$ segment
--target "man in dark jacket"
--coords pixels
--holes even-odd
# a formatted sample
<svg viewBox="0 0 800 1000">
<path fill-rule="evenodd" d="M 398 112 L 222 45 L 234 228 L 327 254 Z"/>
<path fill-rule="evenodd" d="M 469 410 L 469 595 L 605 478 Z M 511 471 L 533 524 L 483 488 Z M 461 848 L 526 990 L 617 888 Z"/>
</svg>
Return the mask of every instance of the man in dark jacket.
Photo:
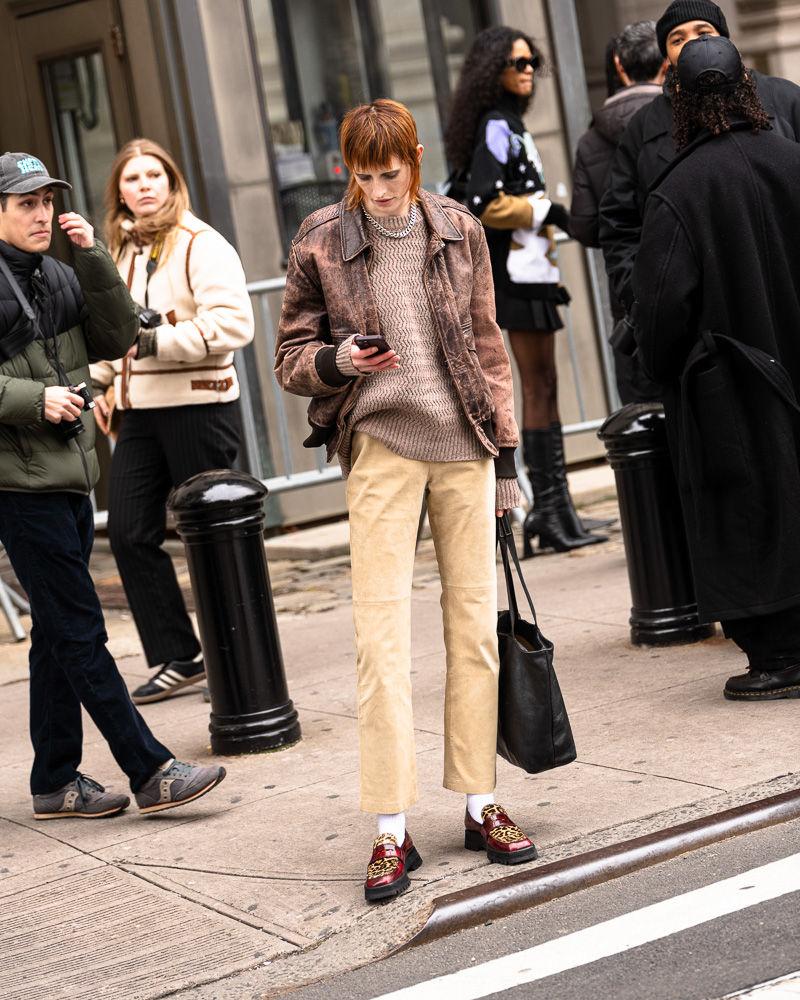
<svg viewBox="0 0 800 1000">
<path fill-rule="evenodd" d="M 650 185 L 675 155 L 674 127 L 671 100 L 670 69 L 664 93 L 634 115 L 625 131 L 616 152 L 609 187 L 600 205 L 600 241 L 614 290 L 625 308 L 629 310 L 632 302 L 631 275 L 640 240 L 644 207 Z M 657 23 L 657 37 L 662 54 L 675 66 L 682 47 L 687 41 L 705 35 L 730 37 L 727 22 L 721 9 L 709 0 L 674 0 Z M 766 76 L 749 69 L 775 134 L 800 142 L 800 87 L 786 80 Z"/>
<path fill-rule="evenodd" d="M 54 190 L 71 186 L 50 176 L 39 159 L 24 153 L 5 153 L 0 159 L 0 539 L 31 605 L 30 694 L 30 732 L 34 750 L 31 786 L 35 819 L 96 818 L 119 814 L 130 803 L 127 795 L 109 792 L 78 770 L 82 754 L 82 704 L 96 725 L 128 778 L 141 813 L 179 806 L 212 789 L 225 775 L 224 768 L 180 764 L 152 735 L 134 706 L 107 646 L 104 618 L 88 567 L 93 538 L 93 514 L 89 495 L 99 472 L 94 451 L 94 419 L 83 407 L 92 398 L 75 390 L 90 382 L 88 359 L 121 357 L 134 346 L 139 329 L 137 311 L 104 246 L 94 239 L 93 229 L 78 213 L 63 213 L 57 220 L 73 244 L 75 271 L 44 254 L 51 242 Z"/>
<path fill-rule="evenodd" d="M 650 194 L 632 281 L 635 298 L 633 317 L 640 354 L 646 371 L 663 386 L 667 427 L 686 525 L 700 621 L 721 621 L 725 632 L 748 654 L 749 670 L 726 681 L 725 697 L 750 701 L 800 697 L 800 412 L 796 396 L 800 387 L 800 244 L 800 203 L 796 180 L 800 173 L 800 144 L 777 134 L 760 101 L 749 70 L 744 71 L 738 51 L 726 38 L 709 37 L 688 43 L 677 62 L 680 90 L 675 102 L 675 134 L 682 151 L 666 168 Z"/>
<path fill-rule="evenodd" d="M 613 41 L 613 59 L 617 77 L 622 82 L 622 89 L 611 95 L 595 114 L 591 126 L 578 142 L 573 175 L 573 193 L 570 211 L 570 233 L 586 247 L 599 247 L 599 205 L 609 183 L 615 151 L 625 129 L 632 116 L 661 93 L 667 63 L 659 50 L 654 21 L 642 21 L 626 26 Z M 638 359 L 615 349 L 614 356 L 617 386 L 622 403 L 641 402 L 659 398 L 661 390 L 642 373 Z M 611 315 L 617 323 L 626 313 L 610 286 Z"/>
</svg>

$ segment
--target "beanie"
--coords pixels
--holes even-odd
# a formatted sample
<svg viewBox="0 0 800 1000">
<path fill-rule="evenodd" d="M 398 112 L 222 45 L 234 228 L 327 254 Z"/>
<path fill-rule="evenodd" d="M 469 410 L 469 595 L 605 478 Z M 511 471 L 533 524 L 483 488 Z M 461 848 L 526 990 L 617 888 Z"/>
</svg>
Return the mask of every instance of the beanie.
<svg viewBox="0 0 800 1000">
<path fill-rule="evenodd" d="M 680 24 L 697 20 L 706 21 L 715 27 L 722 37 L 731 37 L 724 14 L 717 5 L 709 0 L 674 0 L 658 21 L 656 27 L 656 33 L 660 51 L 666 58 L 666 39 L 670 32 Z"/>
</svg>

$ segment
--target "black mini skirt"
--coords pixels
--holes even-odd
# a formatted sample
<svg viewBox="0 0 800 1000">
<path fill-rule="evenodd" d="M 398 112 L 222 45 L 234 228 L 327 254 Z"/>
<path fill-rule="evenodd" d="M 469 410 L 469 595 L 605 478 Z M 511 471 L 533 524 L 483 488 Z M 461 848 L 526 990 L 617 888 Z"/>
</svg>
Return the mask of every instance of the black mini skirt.
<svg viewBox="0 0 800 1000">
<path fill-rule="evenodd" d="M 543 298 L 525 298 L 509 295 L 501 287 L 495 289 L 497 323 L 503 329 L 510 331 L 529 331 L 552 332 L 563 328 L 563 323 L 557 307 L 560 304 L 567 304 L 571 298 L 564 286 L 554 286 L 553 290 L 557 294 Z"/>
</svg>

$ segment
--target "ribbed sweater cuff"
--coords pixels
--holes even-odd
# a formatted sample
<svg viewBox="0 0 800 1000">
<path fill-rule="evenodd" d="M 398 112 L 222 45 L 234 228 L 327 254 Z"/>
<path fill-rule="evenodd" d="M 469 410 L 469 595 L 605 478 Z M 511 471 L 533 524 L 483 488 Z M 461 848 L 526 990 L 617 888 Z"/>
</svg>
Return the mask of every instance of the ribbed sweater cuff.
<svg viewBox="0 0 800 1000">
<path fill-rule="evenodd" d="M 498 478 L 496 481 L 496 510 L 503 510 L 517 508 L 520 504 L 520 495 L 518 479 Z"/>
<path fill-rule="evenodd" d="M 336 351 L 335 360 L 336 366 L 340 373 L 349 378 L 357 377 L 364 374 L 357 369 L 352 362 L 350 348 L 354 337 L 350 337 L 338 346 Z"/>
</svg>

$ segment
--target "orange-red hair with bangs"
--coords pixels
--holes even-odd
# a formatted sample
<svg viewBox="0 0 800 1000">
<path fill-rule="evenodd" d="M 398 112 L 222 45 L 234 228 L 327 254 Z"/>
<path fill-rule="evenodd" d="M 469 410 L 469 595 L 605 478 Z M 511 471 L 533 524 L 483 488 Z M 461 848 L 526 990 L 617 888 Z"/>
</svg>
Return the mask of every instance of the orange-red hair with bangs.
<svg viewBox="0 0 800 1000">
<path fill-rule="evenodd" d="M 387 170 L 395 156 L 411 168 L 409 191 L 412 201 L 417 201 L 421 184 L 421 171 L 417 148 L 419 144 L 415 120 L 407 108 L 400 103 L 389 99 L 378 99 L 368 104 L 359 106 L 350 110 L 344 118 L 340 131 L 340 143 L 344 162 L 351 174 L 347 191 L 349 196 L 348 207 L 352 209 L 361 205 L 364 196 L 353 175 L 357 169 Z"/>
</svg>

